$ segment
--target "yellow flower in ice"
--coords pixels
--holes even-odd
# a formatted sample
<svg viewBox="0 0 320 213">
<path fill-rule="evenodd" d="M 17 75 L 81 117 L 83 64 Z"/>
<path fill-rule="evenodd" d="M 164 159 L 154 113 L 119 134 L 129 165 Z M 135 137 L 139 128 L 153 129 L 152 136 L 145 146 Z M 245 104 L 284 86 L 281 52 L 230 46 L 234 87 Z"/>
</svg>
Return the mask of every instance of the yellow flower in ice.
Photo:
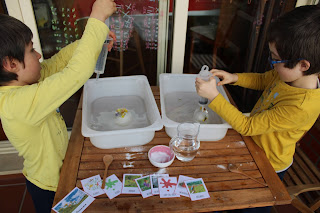
<svg viewBox="0 0 320 213">
<path fill-rule="evenodd" d="M 115 115 L 116 117 L 120 116 L 121 118 L 125 118 L 124 117 L 128 112 L 129 111 L 125 108 L 118 108 L 116 111 Z"/>
</svg>

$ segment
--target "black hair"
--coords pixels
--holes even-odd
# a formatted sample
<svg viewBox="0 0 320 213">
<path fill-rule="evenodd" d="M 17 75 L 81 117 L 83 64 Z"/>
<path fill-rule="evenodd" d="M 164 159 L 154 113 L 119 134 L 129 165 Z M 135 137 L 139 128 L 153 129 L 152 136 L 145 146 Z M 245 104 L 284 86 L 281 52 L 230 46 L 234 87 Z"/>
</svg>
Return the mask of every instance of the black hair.
<svg viewBox="0 0 320 213">
<path fill-rule="evenodd" d="M 6 57 L 7 57 L 11 60 L 16 59 L 24 64 L 25 49 L 27 45 L 31 42 L 33 35 L 31 31 L 25 24 L 18 20 L 10 16 L 4 14 L 0 14 L 0 73 L 0 85 L 2 85 L 13 80 L 17 80 L 17 74 L 8 71 L 4 68 L 3 64 Z"/>
<path fill-rule="evenodd" d="M 303 75 L 308 75 L 315 74 L 320 72 L 320 7 L 315 5 L 308 5 L 304 6 L 298 7 L 291 11 L 281 16 L 273 22 L 270 25 L 267 36 L 267 42 L 272 43 L 274 42 L 278 53 L 282 60 L 289 60 L 284 66 L 288 68 L 293 68 L 302 58 L 310 62 L 310 66 L 309 70 L 305 71 Z"/>
</svg>

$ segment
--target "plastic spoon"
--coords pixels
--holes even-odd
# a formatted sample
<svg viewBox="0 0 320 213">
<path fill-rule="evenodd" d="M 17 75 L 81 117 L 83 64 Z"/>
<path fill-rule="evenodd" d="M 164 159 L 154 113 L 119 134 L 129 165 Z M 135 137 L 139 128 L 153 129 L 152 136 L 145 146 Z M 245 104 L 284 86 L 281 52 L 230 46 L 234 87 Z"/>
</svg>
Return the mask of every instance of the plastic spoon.
<svg viewBox="0 0 320 213">
<path fill-rule="evenodd" d="M 256 182 L 261 184 L 265 186 L 269 186 L 265 183 L 261 182 L 254 178 L 250 176 L 243 172 L 243 170 L 235 165 L 231 163 L 229 165 L 228 163 L 228 168 L 230 172 L 232 172 L 236 173 L 241 174 L 255 181 Z"/>
<path fill-rule="evenodd" d="M 107 175 L 107 171 L 110 164 L 112 163 L 113 159 L 112 155 L 106 155 L 103 157 L 103 161 L 105 165 L 105 168 L 103 178 L 102 184 L 101 188 L 104 189 L 105 187 L 105 180 Z"/>
</svg>

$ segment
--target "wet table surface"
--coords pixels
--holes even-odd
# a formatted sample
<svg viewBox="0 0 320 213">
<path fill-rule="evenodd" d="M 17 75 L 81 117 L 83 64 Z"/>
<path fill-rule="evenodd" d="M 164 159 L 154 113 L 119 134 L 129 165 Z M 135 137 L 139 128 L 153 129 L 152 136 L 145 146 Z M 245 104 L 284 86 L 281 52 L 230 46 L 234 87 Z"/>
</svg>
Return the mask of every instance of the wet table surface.
<svg viewBox="0 0 320 213">
<path fill-rule="evenodd" d="M 280 180 L 263 152 L 253 141 L 250 137 L 242 136 L 233 129 L 229 129 L 225 137 L 218 141 L 207 141 L 201 142 L 201 147 L 194 160 L 186 163 L 175 159 L 172 165 L 166 168 L 156 168 L 149 161 L 147 155 L 150 148 L 156 145 L 168 145 L 170 140 L 164 130 L 156 131 L 154 139 L 146 145 L 130 147 L 109 149 L 100 149 L 93 146 L 88 138 L 82 136 L 81 131 L 82 100 L 81 99 L 77 112 L 68 148 L 62 169 L 59 183 L 53 206 L 72 190 L 76 186 L 82 189 L 80 180 L 99 174 L 102 178 L 104 170 L 104 165 L 102 159 L 105 154 L 111 154 L 114 160 L 109 167 L 108 176 L 114 174 L 122 181 L 123 174 L 141 174 L 145 175 L 166 173 L 172 176 L 186 175 L 195 178 L 202 178 L 209 192 L 210 198 L 193 202 L 187 197 L 160 199 L 159 195 L 143 199 L 141 195 L 128 195 L 122 194 L 111 200 L 105 194 L 98 196 L 94 202 L 84 212 L 205 212 L 276 205 L 282 205 L 291 203 L 291 199 L 285 187 Z M 229 172 L 227 168 L 228 163 L 233 163 L 242 168 L 248 174 L 267 184 L 267 187 L 255 182 L 243 175 Z M 160 98 L 159 87 L 151 87 L 157 104 L 160 110 Z"/>
</svg>

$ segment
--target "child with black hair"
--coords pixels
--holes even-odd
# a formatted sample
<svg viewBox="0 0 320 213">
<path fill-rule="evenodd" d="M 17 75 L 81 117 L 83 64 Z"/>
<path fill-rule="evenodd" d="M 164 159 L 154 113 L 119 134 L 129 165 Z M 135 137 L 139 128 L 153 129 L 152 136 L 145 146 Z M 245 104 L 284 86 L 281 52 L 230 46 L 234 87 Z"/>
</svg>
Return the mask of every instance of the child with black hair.
<svg viewBox="0 0 320 213">
<path fill-rule="evenodd" d="M 243 135 L 251 136 L 255 143 L 264 150 L 267 157 L 280 178 L 282 180 L 286 170 L 292 165 L 296 142 L 312 127 L 319 115 L 320 111 L 320 86 L 319 82 L 320 64 L 320 8 L 317 6 L 302 6 L 290 11 L 271 23 L 267 37 L 270 53 L 269 59 L 272 69 L 262 74 L 256 73 L 239 73 L 233 74 L 220 70 L 213 69 L 211 72 L 222 80 L 217 85 L 231 84 L 258 90 L 263 90 L 263 93 L 251 112 L 249 117 L 244 116 L 241 112 L 224 99 L 224 98 L 218 91 L 216 85 L 216 81 L 213 77 L 207 82 L 200 79 L 196 79 L 196 85 L 197 93 L 201 96 L 209 99 L 210 102 L 209 107 L 217 113 L 237 131 Z M 262 212 L 265 210 L 260 209 L 256 212 Z"/>
<path fill-rule="evenodd" d="M 109 32 L 109 28 L 103 22 L 116 11 L 116 5 L 113 0 L 96 0 L 92 7 L 92 11 L 81 40 L 75 42 L 64 48 L 50 59 L 44 61 L 40 64 L 39 60 L 41 56 L 33 47 L 31 30 L 24 24 L 15 18 L 6 15 L 0 14 L 0 97 L 0 115 L 4 131 L 9 140 L 18 151 L 20 155 L 24 157 L 24 164 L 23 173 L 26 178 L 27 188 L 31 195 L 37 212 L 41 213 L 50 212 L 59 180 L 60 171 L 65 155 L 68 144 L 68 139 L 66 126 L 61 114 L 55 110 L 77 91 L 92 76 L 96 62 L 105 40 Z M 109 34 L 115 39 L 114 33 Z M 109 50 L 113 47 L 111 43 Z"/>
</svg>

